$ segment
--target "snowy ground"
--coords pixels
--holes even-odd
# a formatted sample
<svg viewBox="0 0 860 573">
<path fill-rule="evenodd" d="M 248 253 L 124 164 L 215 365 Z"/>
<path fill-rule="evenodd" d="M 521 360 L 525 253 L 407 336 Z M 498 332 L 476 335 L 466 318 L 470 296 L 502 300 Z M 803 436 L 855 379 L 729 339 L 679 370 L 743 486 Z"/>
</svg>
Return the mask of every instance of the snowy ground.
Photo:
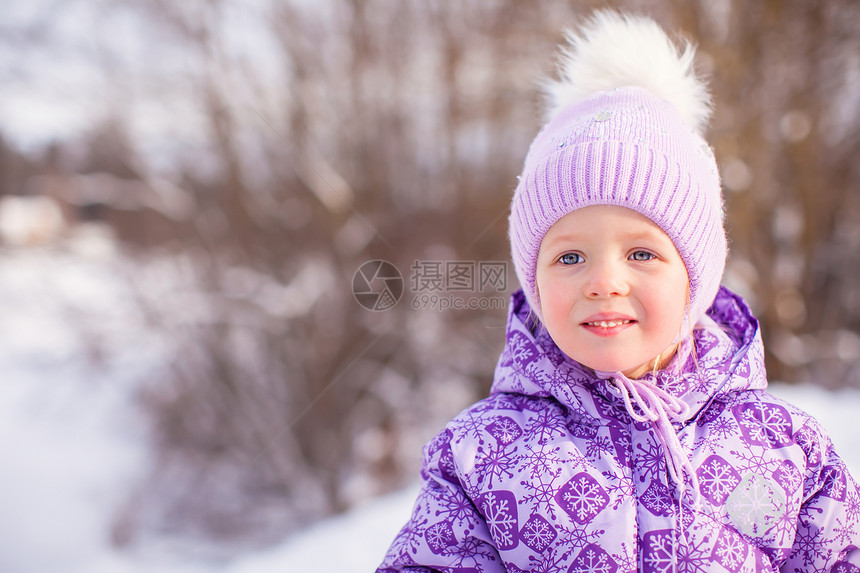
<svg viewBox="0 0 860 573">
<path fill-rule="evenodd" d="M 416 491 L 414 487 L 362 506 L 345 515 L 317 524 L 276 547 L 220 564 L 178 562 L 175 557 L 121 553 L 111 547 L 110 534 L 114 516 L 131 487 L 143 473 L 147 462 L 142 421 L 136 416 L 130 391 L 138 374 L 146 367 L 149 350 L 138 332 L 131 341 L 123 293 L 108 288 L 113 282 L 101 263 L 107 253 L 58 257 L 49 251 L 0 253 L 0 570 L 4 573 L 141 573 L 155 570 L 166 573 L 262 573 L 290 571 L 345 572 L 373 571 L 389 543 L 407 517 Z M 830 431 L 837 448 L 856 476 L 860 475 L 860 391 L 844 391 L 834 394 L 812 387 L 775 386 L 771 390 L 815 415 Z M 96 377 L 89 372 L 77 330 L 68 326 L 69 320 L 83 321 L 87 315 L 112 332 L 102 343 L 104 372 Z"/>
</svg>

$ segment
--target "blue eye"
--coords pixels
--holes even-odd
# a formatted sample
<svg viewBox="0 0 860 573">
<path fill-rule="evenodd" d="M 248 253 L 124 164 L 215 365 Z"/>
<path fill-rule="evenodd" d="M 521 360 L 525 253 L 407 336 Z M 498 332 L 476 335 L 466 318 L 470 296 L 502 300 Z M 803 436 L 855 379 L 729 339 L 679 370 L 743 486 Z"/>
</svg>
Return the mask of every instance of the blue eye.
<svg viewBox="0 0 860 573">
<path fill-rule="evenodd" d="M 639 262 L 645 262 L 657 258 L 653 253 L 646 251 L 639 250 L 631 254 L 629 258 L 632 260 Z"/>
<path fill-rule="evenodd" d="M 583 262 L 583 258 L 580 254 L 576 253 L 568 253 L 563 255 L 559 258 L 559 262 L 565 265 L 572 265 L 577 264 Z"/>
</svg>

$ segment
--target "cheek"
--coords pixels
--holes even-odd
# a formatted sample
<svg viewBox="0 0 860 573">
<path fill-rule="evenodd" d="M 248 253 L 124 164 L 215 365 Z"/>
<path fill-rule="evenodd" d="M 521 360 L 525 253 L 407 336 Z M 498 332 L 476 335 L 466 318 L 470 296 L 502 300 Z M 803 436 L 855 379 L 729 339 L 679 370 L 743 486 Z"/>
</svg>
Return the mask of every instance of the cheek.
<svg viewBox="0 0 860 573">
<path fill-rule="evenodd" d="M 689 296 L 689 289 L 686 274 L 682 277 L 677 277 L 666 285 L 663 291 L 656 294 L 661 311 L 666 318 L 666 323 L 665 328 L 672 329 L 676 331 L 680 329 L 687 311 Z"/>
<path fill-rule="evenodd" d="M 552 289 L 544 273 L 538 270 L 535 279 L 535 299 L 540 308 L 541 313 L 545 314 L 552 302 Z"/>
<path fill-rule="evenodd" d="M 541 307 L 542 312 L 545 314 L 553 310 L 557 311 L 566 306 L 570 297 L 570 291 L 563 282 L 551 277 L 539 277 L 536 282 L 537 298 Z"/>
</svg>

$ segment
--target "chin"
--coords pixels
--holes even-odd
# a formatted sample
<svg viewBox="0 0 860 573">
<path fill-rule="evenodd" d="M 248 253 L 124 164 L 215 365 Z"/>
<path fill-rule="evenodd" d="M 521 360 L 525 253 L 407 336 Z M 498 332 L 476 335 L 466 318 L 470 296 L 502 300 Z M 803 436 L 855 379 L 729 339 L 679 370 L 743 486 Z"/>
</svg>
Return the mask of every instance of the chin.
<svg viewBox="0 0 860 573">
<path fill-rule="evenodd" d="M 606 357 L 605 359 L 584 361 L 576 360 L 581 364 L 597 371 L 608 372 L 622 372 L 622 373 L 640 370 L 645 368 L 646 373 L 649 369 L 651 362 L 645 359 L 639 361 L 631 362 L 628 356 L 623 358 L 615 356 L 613 357 Z"/>
<path fill-rule="evenodd" d="M 609 360 L 605 361 L 581 361 L 574 358 L 574 360 L 587 367 L 597 371 L 608 372 L 622 372 L 632 370 L 637 368 L 637 365 L 632 365 L 628 363 L 619 361 L 613 361 Z"/>
</svg>

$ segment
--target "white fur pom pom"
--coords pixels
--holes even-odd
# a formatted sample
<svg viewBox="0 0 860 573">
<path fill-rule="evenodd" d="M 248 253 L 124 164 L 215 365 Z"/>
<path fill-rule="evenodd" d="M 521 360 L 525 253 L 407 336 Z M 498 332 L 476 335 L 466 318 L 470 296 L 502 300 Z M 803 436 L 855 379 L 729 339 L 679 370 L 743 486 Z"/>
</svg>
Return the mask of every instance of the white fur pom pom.
<svg viewBox="0 0 860 573">
<path fill-rule="evenodd" d="M 606 10 L 597 12 L 578 31 L 566 30 L 565 34 L 569 45 L 563 49 L 560 65 L 560 80 L 546 83 L 544 87 L 548 97 L 549 109 L 548 118 L 552 118 L 563 108 L 570 104 L 584 99 L 595 93 L 620 87 L 637 86 L 646 89 L 656 96 L 674 104 L 679 111 L 684 122 L 692 129 L 701 134 L 707 125 L 711 110 L 711 100 L 705 83 L 696 76 L 693 68 L 694 46 L 686 42 L 681 53 L 656 23 L 648 18 L 625 15 Z"/>
</svg>

